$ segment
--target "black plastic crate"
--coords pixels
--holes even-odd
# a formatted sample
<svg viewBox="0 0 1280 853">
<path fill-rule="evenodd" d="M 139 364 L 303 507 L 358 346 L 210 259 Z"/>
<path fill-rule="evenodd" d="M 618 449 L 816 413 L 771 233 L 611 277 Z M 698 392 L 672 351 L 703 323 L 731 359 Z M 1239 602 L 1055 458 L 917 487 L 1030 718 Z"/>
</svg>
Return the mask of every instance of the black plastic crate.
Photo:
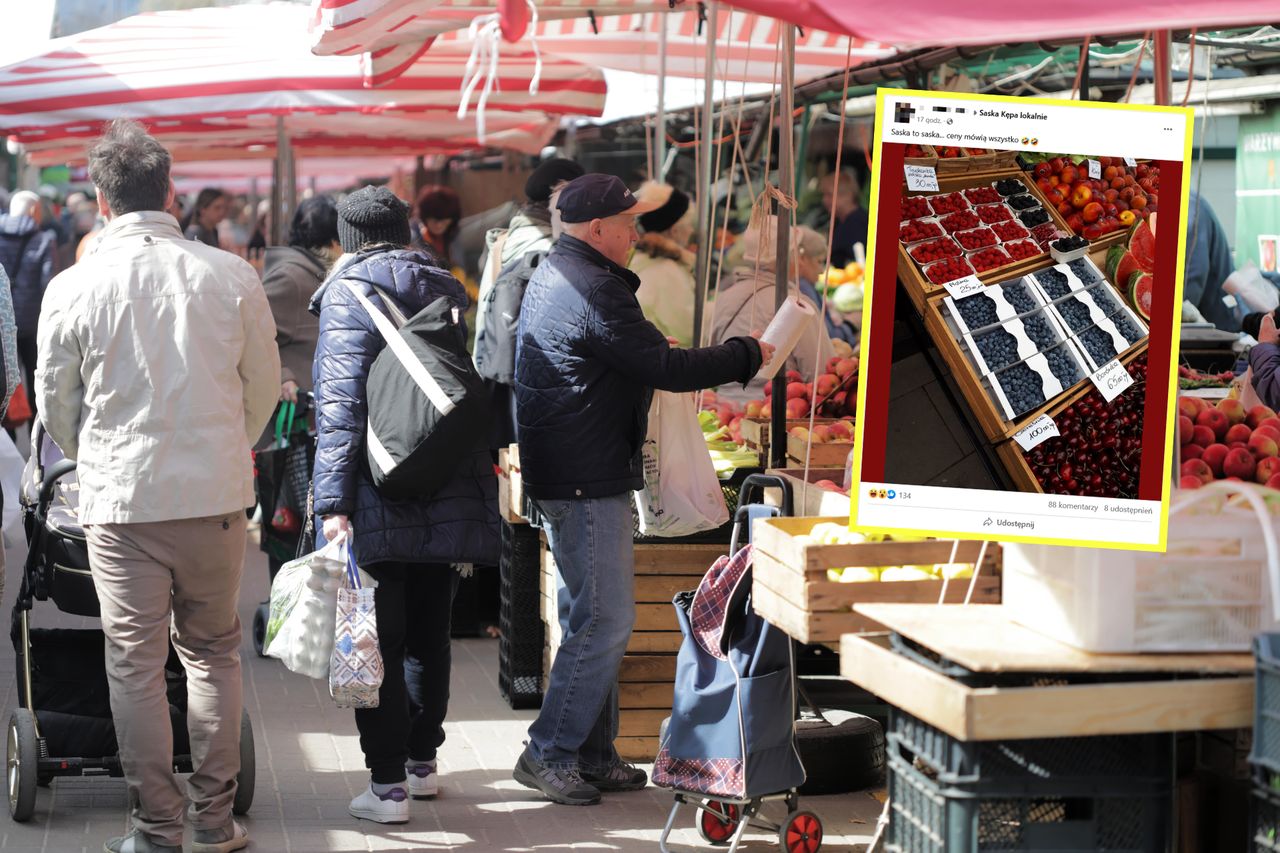
<svg viewBox="0 0 1280 853">
<path fill-rule="evenodd" d="M 1251 797 L 1250 808 L 1250 833 L 1249 850 L 1258 853 L 1265 851 L 1280 851 L 1280 791 L 1265 787 L 1255 786 Z"/>
<path fill-rule="evenodd" d="M 1169 734 L 1152 734 L 965 742 L 896 709 L 891 709 L 889 735 L 891 750 L 905 761 L 927 768 L 931 778 L 946 786 L 962 786 L 974 793 L 991 792 L 1006 794 L 1049 792 L 1056 795 L 1086 796 L 1118 789 L 1145 792 L 1169 791 L 1172 768 L 1173 743 Z"/>
<path fill-rule="evenodd" d="M 542 700 L 542 674 L 545 631 L 541 618 L 540 565 L 539 529 L 528 525 L 513 525 L 503 520 L 501 527 L 502 545 L 499 569 L 501 585 L 499 659 L 499 690 L 513 709 L 539 708 Z"/>
<path fill-rule="evenodd" d="M 1091 850 L 1112 853 L 1165 853 L 1171 801 L 1169 791 L 1145 792 L 1126 790 L 1121 780 L 1112 780 L 1108 790 L 1088 796 L 1071 796 L 1048 793 L 1014 795 L 977 793 L 970 787 L 944 785 L 896 754 L 890 754 L 888 791 L 891 813 L 885 849 L 891 853 L 978 853 L 982 851 L 1043 851 L 1057 853 L 1084 853 Z"/>
<path fill-rule="evenodd" d="M 1268 633 L 1255 636 L 1254 649 L 1256 665 L 1255 696 L 1255 715 L 1253 731 L 1253 744 L 1249 759 L 1255 770 L 1256 781 L 1263 788 L 1271 788 L 1274 781 L 1280 778 L 1280 634 Z"/>
</svg>

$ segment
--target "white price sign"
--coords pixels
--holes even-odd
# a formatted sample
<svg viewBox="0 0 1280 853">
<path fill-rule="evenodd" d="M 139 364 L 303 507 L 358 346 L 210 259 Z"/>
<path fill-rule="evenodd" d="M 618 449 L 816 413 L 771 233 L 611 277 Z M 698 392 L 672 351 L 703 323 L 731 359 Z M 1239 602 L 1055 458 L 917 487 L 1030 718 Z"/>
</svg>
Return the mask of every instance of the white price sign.
<svg viewBox="0 0 1280 853">
<path fill-rule="evenodd" d="M 1047 413 L 1037 418 L 1025 427 L 1015 433 L 1013 438 L 1024 451 L 1029 451 L 1050 438 L 1058 437 L 1060 434 L 1055 422 Z"/>
<path fill-rule="evenodd" d="M 910 191 L 932 191 L 936 192 L 940 189 L 937 178 L 936 170 L 932 166 L 910 165 L 904 165 L 907 185 Z"/>
<path fill-rule="evenodd" d="M 1134 380 L 1119 360 L 1113 360 L 1091 374 L 1090 378 L 1105 401 L 1109 403 L 1134 384 Z"/>
<path fill-rule="evenodd" d="M 1125 157 L 1124 161 L 1127 167 L 1132 168 L 1136 168 L 1137 164 L 1136 160 L 1131 157 Z"/>
<path fill-rule="evenodd" d="M 970 275 L 942 284 L 953 299 L 959 299 L 974 294 L 984 289 L 986 285 L 978 279 L 976 275 Z"/>
<path fill-rule="evenodd" d="M 1088 172 L 1090 179 L 1100 179 L 1102 176 L 1102 170 L 1100 161 L 1092 159 L 1087 160 Z"/>
</svg>

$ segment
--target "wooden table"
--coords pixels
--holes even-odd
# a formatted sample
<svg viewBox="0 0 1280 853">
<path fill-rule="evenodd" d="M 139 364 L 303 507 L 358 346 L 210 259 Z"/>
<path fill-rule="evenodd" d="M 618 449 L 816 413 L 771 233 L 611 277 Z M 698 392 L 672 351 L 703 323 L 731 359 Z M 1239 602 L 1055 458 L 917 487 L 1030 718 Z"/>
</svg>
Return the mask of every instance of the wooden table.
<svg viewBox="0 0 1280 853">
<path fill-rule="evenodd" d="M 1087 653 L 1049 639 L 1006 619 L 1000 605 L 945 606 L 910 604 L 867 604 L 855 606 L 858 613 L 974 674 L 995 677 L 1022 674 L 1042 677 L 1043 686 L 971 687 L 890 649 L 888 634 L 846 635 L 841 640 L 841 674 L 890 704 L 964 741 L 975 741 L 1209 730 L 1251 727 L 1253 718 L 1254 662 L 1250 654 L 1179 654 L 1107 655 Z"/>
</svg>

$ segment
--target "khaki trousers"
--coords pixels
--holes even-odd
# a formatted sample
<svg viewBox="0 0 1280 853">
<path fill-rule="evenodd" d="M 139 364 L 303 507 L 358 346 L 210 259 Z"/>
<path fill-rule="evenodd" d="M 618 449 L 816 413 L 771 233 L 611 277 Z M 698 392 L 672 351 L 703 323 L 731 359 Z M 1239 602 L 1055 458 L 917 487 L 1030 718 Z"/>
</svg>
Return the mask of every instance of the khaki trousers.
<svg viewBox="0 0 1280 853">
<path fill-rule="evenodd" d="M 147 523 L 90 525 L 87 529 L 88 548 L 106 642 L 106 665 L 114 723 L 135 826 L 158 844 L 182 845 L 186 799 L 190 800 L 189 818 L 196 829 L 214 829 L 229 823 L 239 769 L 242 690 L 240 657 L 241 627 L 237 609 L 246 538 L 246 515 L 241 511 L 218 516 Z M 187 672 L 188 720 L 194 771 L 188 779 L 186 798 L 173 771 L 173 744 L 164 673 L 170 636 Z"/>
</svg>

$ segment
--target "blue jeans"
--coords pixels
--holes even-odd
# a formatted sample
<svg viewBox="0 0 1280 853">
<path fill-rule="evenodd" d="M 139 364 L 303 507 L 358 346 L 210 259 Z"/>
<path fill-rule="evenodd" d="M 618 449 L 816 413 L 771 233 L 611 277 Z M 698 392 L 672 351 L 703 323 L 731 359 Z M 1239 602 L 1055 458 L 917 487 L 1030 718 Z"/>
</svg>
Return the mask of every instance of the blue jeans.
<svg viewBox="0 0 1280 853">
<path fill-rule="evenodd" d="M 635 618 L 632 493 L 601 498 L 536 501 L 558 570 L 558 599 L 562 641 L 550 671 L 549 685 L 538 717 L 529 730 L 532 757 L 550 766 L 601 772 L 620 760 L 612 744 L 618 733 L 618 700 L 617 677 Z"/>
</svg>

